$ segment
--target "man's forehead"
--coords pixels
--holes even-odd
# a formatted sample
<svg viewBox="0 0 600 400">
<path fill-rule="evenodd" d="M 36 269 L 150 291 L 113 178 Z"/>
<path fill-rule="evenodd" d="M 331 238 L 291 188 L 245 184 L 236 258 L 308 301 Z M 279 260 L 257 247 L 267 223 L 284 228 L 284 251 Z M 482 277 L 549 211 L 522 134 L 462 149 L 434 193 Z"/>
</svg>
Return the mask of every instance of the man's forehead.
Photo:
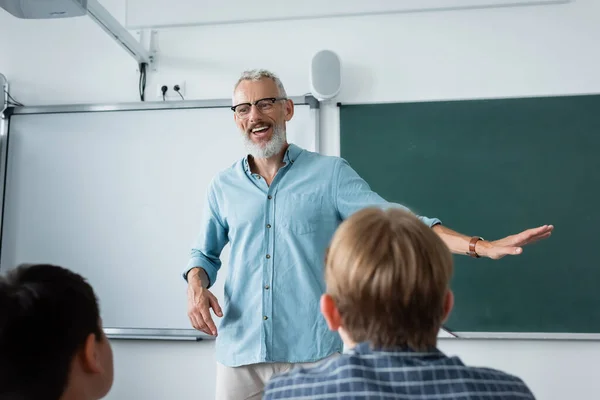
<svg viewBox="0 0 600 400">
<path fill-rule="evenodd" d="M 234 103 L 252 102 L 262 98 L 275 97 L 279 96 L 277 85 L 270 79 L 264 79 L 264 78 L 257 81 L 251 80 L 244 80 L 239 83 L 234 93 Z"/>
</svg>

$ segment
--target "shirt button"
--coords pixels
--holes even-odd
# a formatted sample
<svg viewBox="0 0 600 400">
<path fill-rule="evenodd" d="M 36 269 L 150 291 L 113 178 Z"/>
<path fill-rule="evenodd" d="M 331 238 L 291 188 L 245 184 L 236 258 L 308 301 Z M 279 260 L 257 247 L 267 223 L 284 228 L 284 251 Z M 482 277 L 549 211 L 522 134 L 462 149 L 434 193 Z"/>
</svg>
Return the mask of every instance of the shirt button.
<svg viewBox="0 0 600 400">
<path fill-rule="evenodd" d="M 271 226 L 272 225 L 268 224 L 267 223 L 266 228 L 271 228 Z"/>
<path fill-rule="evenodd" d="M 272 199 L 272 196 L 270 195 L 268 195 L 268 199 Z"/>
<path fill-rule="evenodd" d="M 271 256 L 268 254 L 266 256 L 267 259 L 270 259 Z"/>
<path fill-rule="evenodd" d="M 265 289 L 267 290 L 271 287 L 268 285 L 269 284 L 265 285 Z"/>
<path fill-rule="evenodd" d="M 263 319 L 266 320 L 269 318 L 267 316 L 263 316 Z"/>
</svg>

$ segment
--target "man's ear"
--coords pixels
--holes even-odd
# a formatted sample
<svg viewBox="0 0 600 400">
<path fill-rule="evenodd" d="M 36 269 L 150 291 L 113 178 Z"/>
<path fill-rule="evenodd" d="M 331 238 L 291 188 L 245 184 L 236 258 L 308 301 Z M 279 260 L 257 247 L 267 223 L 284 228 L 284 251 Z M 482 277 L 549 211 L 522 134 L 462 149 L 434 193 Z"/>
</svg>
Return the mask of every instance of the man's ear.
<svg viewBox="0 0 600 400">
<path fill-rule="evenodd" d="M 321 295 L 320 305 L 321 311 L 326 321 L 328 326 L 331 331 L 337 331 L 341 326 L 341 318 L 337 308 L 333 299 L 330 295 L 326 294 Z"/>
<path fill-rule="evenodd" d="M 99 343 L 96 338 L 95 334 L 91 333 L 87 337 L 84 345 L 79 354 L 79 356 L 82 367 L 83 370 L 88 373 L 98 373 L 102 372 L 102 368 L 100 363 L 98 351 L 98 347 Z"/>
<path fill-rule="evenodd" d="M 454 304 L 454 297 L 453 293 L 449 288 L 444 298 L 444 306 L 443 313 L 444 311 L 443 322 L 447 320 L 450 314 Z"/>
<path fill-rule="evenodd" d="M 290 121 L 292 118 L 294 114 L 294 104 L 292 100 L 290 99 L 286 100 L 285 103 L 284 110 L 285 114 L 285 121 Z"/>
</svg>

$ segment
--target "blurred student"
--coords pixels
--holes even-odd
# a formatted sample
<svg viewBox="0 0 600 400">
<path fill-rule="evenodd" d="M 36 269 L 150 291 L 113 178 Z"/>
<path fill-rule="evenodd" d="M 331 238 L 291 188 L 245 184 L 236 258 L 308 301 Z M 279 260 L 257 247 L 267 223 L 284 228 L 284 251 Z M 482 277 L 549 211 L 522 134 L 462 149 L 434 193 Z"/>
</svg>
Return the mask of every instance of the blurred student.
<svg viewBox="0 0 600 400">
<path fill-rule="evenodd" d="M 22 265 L 0 277 L 0 400 L 96 400 L 106 396 L 113 384 L 113 359 L 111 346 L 102 329 L 97 300 L 92 287 L 79 275 L 59 266 L 47 265 Z"/>
<path fill-rule="evenodd" d="M 448 399 L 527 400 L 535 397 L 521 379 L 493 369 L 466 366 L 458 357 L 448 357 L 437 349 L 437 336 L 440 328 L 452 309 L 453 295 L 449 287 L 453 266 L 451 253 L 442 240 L 426 225 L 413 215 L 401 209 L 382 210 L 369 208 L 355 213 L 338 228 L 330 244 L 325 267 L 326 292 L 321 299 L 321 310 L 330 330 L 338 332 L 349 350 L 340 356 L 311 367 L 299 367 L 272 378 L 266 386 L 264 399 L 279 399 L 416 399 L 427 400 Z"/>
</svg>

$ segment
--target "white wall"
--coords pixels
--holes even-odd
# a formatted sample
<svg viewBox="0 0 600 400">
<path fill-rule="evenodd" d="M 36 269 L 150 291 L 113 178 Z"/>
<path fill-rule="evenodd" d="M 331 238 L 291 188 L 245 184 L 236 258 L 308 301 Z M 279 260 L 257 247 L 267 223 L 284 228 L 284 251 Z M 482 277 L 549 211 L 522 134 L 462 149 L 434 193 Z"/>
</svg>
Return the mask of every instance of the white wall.
<svg viewBox="0 0 600 400">
<path fill-rule="evenodd" d="M 184 79 L 187 83 L 187 98 L 224 98 L 229 96 L 233 84 L 243 68 L 264 67 L 276 71 L 285 82 L 289 95 L 299 95 L 308 91 L 308 64 L 311 54 L 326 47 L 338 52 L 344 63 L 344 87 L 338 100 L 344 102 L 376 102 L 590 93 L 600 92 L 600 3 L 596 0 L 578 0 L 565 6 L 529 7 L 260 23 L 173 29 L 159 32 L 160 55 L 158 76 L 149 76 L 148 95 L 152 99 L 157 83 Z M 66 21 L 19 21 L 0 11 L 0 71 L 10 79 L 13 96 L 27 105 L 44 104 L 137 101 L 137 65 L 106 34 L 85 18 Z M 466 362 L 500 368 L 523 377 L 539 398 L 552 400 L 595 398 L 600 390 L 596 362 L 600 357 L 600 342 L 442 340 L 441 349 L 462 356 Z M 194 343 L 114 341 L 117 378 L 109 399 L 209 399 L 214 389 L 214 363 L 213 342 Z M 339 155 L 339 129 L 336 106 L 331 104 L 324 107 L 322 125 L 322 152 Z M 117 18 L 124 20 L 124 4 L 119 0 L 105 0 L 104 4 Z"/>
</svg>

